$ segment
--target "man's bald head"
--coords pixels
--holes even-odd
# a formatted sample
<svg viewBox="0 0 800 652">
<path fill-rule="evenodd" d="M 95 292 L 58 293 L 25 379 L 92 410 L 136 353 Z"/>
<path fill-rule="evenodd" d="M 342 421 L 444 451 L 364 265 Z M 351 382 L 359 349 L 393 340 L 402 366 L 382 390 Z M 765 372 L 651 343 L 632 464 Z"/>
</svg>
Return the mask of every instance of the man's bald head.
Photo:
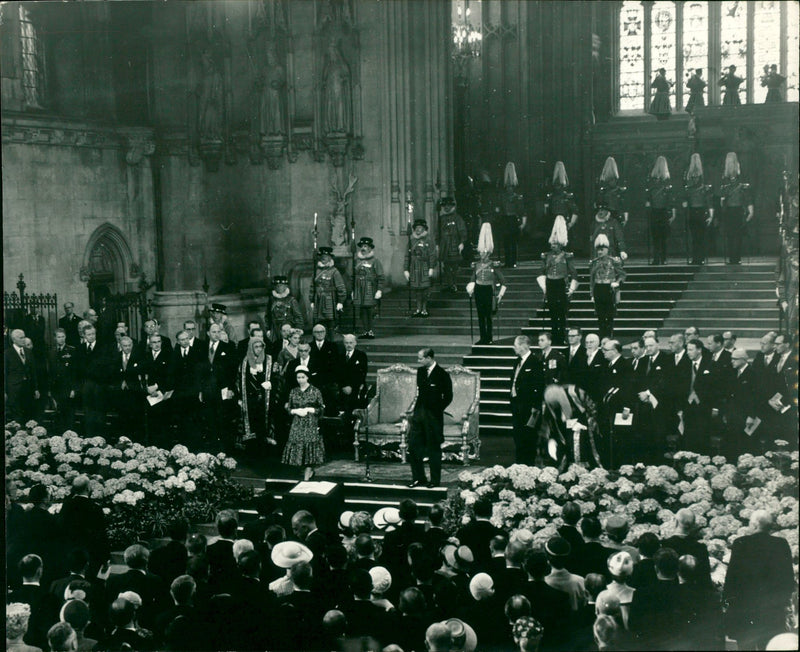
<svg viewBox="0 0 800 652">
<path fill-rule="evenodd" d="M 675 517 L 677 526 L 684 532 L 688 532 L 694 529 L 696 521 L 694 512 L 687 508 L 682 508 L 677 512 Z"/>
</svg>

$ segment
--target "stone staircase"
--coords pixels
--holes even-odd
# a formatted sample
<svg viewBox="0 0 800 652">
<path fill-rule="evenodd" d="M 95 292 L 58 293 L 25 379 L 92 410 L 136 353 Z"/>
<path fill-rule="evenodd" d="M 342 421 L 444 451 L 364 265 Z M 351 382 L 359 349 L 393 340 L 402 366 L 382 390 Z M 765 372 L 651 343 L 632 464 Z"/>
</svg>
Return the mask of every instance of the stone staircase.
<svg viewBox="0 0 800 652">
<path fill-rule="evenodd" d="M 698 326 L 702 335 L 731 330 L 741 339 L 759 339 L 765 332 L 778 328 L 778 312 L 775 293 L 774 262 L 763 262 L 759 261 L 739 266 L 715 265 L 703 267 L 695 276 L 673 307 L 664 323 L 665 332 L 680 331 L 691 325 Z"/>
</svg>

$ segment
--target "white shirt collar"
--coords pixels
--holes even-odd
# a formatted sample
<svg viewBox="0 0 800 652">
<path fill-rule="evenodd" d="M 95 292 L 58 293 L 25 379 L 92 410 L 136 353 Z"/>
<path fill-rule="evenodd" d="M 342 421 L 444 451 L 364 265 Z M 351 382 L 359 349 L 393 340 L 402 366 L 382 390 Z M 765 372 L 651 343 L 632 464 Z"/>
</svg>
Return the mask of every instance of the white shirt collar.
<svg viewBox="0 0 800 652">
<path fill-rule="evenodd" d="M 521 367 L 530 355 L 531 353 L 530 348 L 529 350 L 525 352 L 521 357 L 520 355 L 520 365 Z"/>
</svg>

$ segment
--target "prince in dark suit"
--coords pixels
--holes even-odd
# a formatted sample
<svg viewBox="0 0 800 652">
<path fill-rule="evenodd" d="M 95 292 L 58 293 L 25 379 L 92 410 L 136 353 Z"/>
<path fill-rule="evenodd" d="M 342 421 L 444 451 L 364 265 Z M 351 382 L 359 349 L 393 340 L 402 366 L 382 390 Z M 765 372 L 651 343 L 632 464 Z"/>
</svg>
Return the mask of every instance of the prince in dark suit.
<svg viewBox="0 0 800 652">
<path fill-rule="evenodd" d="M 443 441 L 443 424 L 444 410 L 453 400 L 452 383 L 449 375 L 435 361 L 434 352 L 430 347 L 418 351 L 418 362 L 422 365 L 417 372 L 417 394 L 414 404 L 409 435 L 409 458 L 412 474 L 412 482 L 410 486 L 415 487 L 426 483 L 423 457 L 429 457 L 431 479 L 427 486 L 438 486 L 441 481 L 441 445 Z"/>
<path fill-rule="evenodd" d="M 532 415 L 532 410 L 541 411 L 542 396 L 545 383 L 541 360 L 530 350 L 530 339 L 524 335 L 519 335 L 514 342 L 514 350 L 519 357 L 512 372 L 511 379 L 510 404 L 512 415 L 513 432 L 516 454 L 516 462 L 522 464 L 535 464 L 536 440 L 534 430 L 526 425 Z"/>
</svg>

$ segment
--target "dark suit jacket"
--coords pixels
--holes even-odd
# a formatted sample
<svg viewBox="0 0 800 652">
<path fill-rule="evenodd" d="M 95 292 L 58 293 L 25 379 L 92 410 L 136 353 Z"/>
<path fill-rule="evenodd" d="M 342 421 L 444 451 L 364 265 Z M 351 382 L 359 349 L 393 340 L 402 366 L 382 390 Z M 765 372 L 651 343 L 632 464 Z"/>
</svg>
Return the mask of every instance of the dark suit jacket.
<svg viewBox="0 0 800 652">
<path fill-rule="evenodd" d="M 131 351 L 128 362 L 127 367 L 123 369 L 123 352 L 115 352 L 110 359 L 111 364 L 110 369 L 110 385 L 115 390 L 121 390 L 122 383 L 125 382 L 127 389 L 133 391 L 137 391 L 141 388 L 140 377 L 144 378 L 144 360 L 135 348 Z"/>
<path fill-rule="evenodd" d="M 404 521 L 394 530 L 387 533 L 384 537 L 382 551 L 381 562 L 394 573 L 395 569 L 399 571 L 406 566 L 406 555 L 408 547 L 413 543 L 417 542 L 422 543 L 425 539 L 425 532 L 422 526 L 412 522 Z"/>
<path fill-rule="evenodd" d="M 696 568 L 698 581 L 700 581 L 706 586 L 711 587 L 711 573 L 708 549 L 703 543 L 695 539 L 674 535 L 662 542 L 662 547 L 674 549 L 679 557 L 685 555 L 691 555 L 695 557 L 697 564 Z"/>
<path fill-rule="evenodd" d="M 321 360 L 310 356 L 308 361 L 309 375 L 309 383 L 315 387 L 319 388 L 324 381 L 324 374 L 320 373 Z M 301 361 L 299 357 L 288 361 L 284 375 L 286 386 L 286 391 L 287 395 L 290 390 L 298 386 L 295 374 L 296 367 L 301 366 Z"/>
<path fill-rule="evenodd" d="M 140 625 L 147 628 L 152 627 L 156 617 L 169 603 L 168 590 L 166 585 L 162 579 L 149 571 L 144 573 L 130 568 L 127 572 L 109 577 L 106 583 L 106 605 L 110 605 L 122 591 L 134 591 L 142 598 L 142 604 L 138 619 Z"/>
<path fill-rule="evenodd" d="M 740 372 L 734 370 L 728 390 L 728 395 L 725 401 L 725 410 L 729 431 L 739 433 L 745 428 L 745 421 L 747 417 L 754 417 L 760 412 L 758 403 L 760 392 L 757 383 L 757 377 L 750 364 Z"/>
<path fill-rule="evenodd" d="M 25 354 L 26 360 L 24 364 L 15 348 L 11 346 L 4 351 L 4 391 L 8 396 L 9 403 L 21 404 L 33 401 L 34 392 L 39 389 L 34 356 L 27 350 Z M 26 414 L 23 418 L 31 416 Z"/>
<path fill-rule="evenodd" d="M 601 350 L 598 349 L 590 363 L 587 355 L 586 368 L 584 374 L 584 381 L 583 387 L 592 399 L 597 402 L 603 397 L 603 388 L 604 372 L 607 364 Z"/>
<path fill-rule="evenodd" d="M 583 387 L 583 379 L 586 369 L 586 350 L 582 343 L 577 349 L 574 355 L 571 358 L 569 348 L 565 350 L 564 354 L 567 360 L 567 381 L 577 385 Z"/>
<path fill-rule="evenodd" d="M 528 582 L 523 592 L 530 602 L 532 616 L 544 626 L 544 632 L 541 649 L 571 649 L 563 645 L 570 632 L 569 624 L 571 616 L 571 607 L 569 595 L 563 591 L 552 588 L 544 581 L 533 581 Z"/>
<path fill-rule="evenodd" d="M 604 367 L 600 383 L 601 392 L 600 399 L 605 399 L 614 411 L 626 406 L 631 408 L 635 405 L 634 378 L 634 372 L 630 361 L 620 356 L 613 364 L 609 363 Z"/>
<path fill-rule="evenodd" d="M 673 395 L 677 403 L 682 405 L 689 393 L 689 387 L 691 380 L 691 363 L 685 351 L 676 367 L 674 360 L 676 354 L 670 353 L 661 355 L 666 355 L 670 362 L 670 369 L 668 375 Z"/>
<path fill-rule="evenodd" d="M 643 361 L 645 365 L 645 375 L 642 385 L 642 389 L 647 389 L 658 401 L 660 408 L 667 409 L 669 404 L 670 399 L 674 392 L 670 392 L 670 385 L 673 363 L 673 359 L 671 355 L 660 352 L 652 358 L 648 364 L 646 358 Z"/>
<path fill-rule="evenodd" d="M 700 401 L 700 407 L 707 411 L 713 408 L 719 408 L 721 401 L 721 392 L 720 379 L 715 373 L 711 362 L 702 357 L 695 373 L 694 390 Z M 691 380 L 692 364 L 690 361 L 690 382 Z M 690 394 L 687 390 L 686 400 Z"/>
<path fill-rule="evenodd" d="M 187 564 L 188 554 L 186 547 L 181 542 L 172 540 L 164 545 L 152 551 L 149 560 L 149 568 L 151 572 L 159 576 L 168 586 L 177 577 L 185 573 Z"/>
<path fill-rule="evenodd" d="M 76 348 L 75 355 L 77 367 L 78 379 L 79 383 L 83 385 L 90 383 L 105 386 L 109 380 L 111 369 L 108 349 L 104 348 L 102 343 L 95 342 L 94 348 L 90 351 L 85 344 L 80 345 Z"/>
<path fill-rule="evenodd" d="M 82 320 L 74 313 L 69 316 L 65 315 L 58 319 L 58 326 L 64 329 L 66 334 L 66 343 L 74 347 L 80 343 L 80 335 L 78 331 L 78 323 Z"/>
<path fill-rule="evenodd" d="M 347 620 L 347 635 L 352 637 L 373 636 L 383 644 L 387 643 L 390 635 L 390 618 L 385 610 L 369 601 L 354 600 L 343 609 Z"/>
<path fill-rule="evenodd" d="M 542 362 L 536 352 L 532 350 L 517 374 L 516 370 L 520 363 L 519 357 L 514 367 L 511 371 L 510 378 L 514 386 L 516 397 L 511 398 L 512 407 L 516 407 L 525 414 L 529 414 L 533 406 L 540 410 L 542 401 L 545 382 L 545 377 L 542 367 Z M 516 373 L 516 381 L 513 380 Z"/>
<path fill-rule="evenodd" d="M 151 357 L 151 350 L 149 346 L 149 336 L 143 334 L 139 342 L 135 344 L 134 349 L 141 359 Z M 160 334 L 162 345 L 162 352 L 170 353 L 173 348 L 169 337 L 165 335 Z"/>
<path fill-rule="evenodd" d="M 67 542 L 73 546 L 80 546 L 86 548 L 90 555 L 90 569 L 96 569 L 109 558 L 110 546 L 107 536 L 106 519 L 101 506 L 88 497 L 82 496 L 72 496 L 65 500 L 60 511 L 59 516 Z"/>
<path fill-rule="evenodd" d="M 563 355 L 555 349 L 551 349 L 547 355 L 543 357 L 542 362 L 543 370 L 545 378 L 545 385 L 554 384 L 563 384 L 567 371 L 567 364 Z"/>
<path fill-rule="evenodd" d="M 466 545 L 472 551 L 475 562 L 482 569 L 487 567 L 491 556 L 490 543 L 492 539 L 496 536 L 504 534 L 503 530 L 495 526 L 490 522 L 486 520 L 476 520 L 462 526 L 458 531 L 456 535 L 462 545 Z"/>
<path fill-rule="evenodd" d="M 645 355 L 637 360 L 633 358 L 630 359 L 632 391 L 637 393 L 645 388 L 646 382 L 648 357 Z"/>
<path fill-rule="evenodd" d="M 178 345 L 173 349 L 170 359 L 170 388 L 174 390 L 176 398 L 196 398 L 201 390 L 201 366 L 206 352 L 199 344 L 194 347 L 190 347 L 189 351 L 185 357 L 181 355 L 182 348 Z"/>
<path fill-rule="evenodd" d="M 341 362 L 341 356 L 335 344 L 325 339 L 320 349 L 316 341 L 311 341 L 310 358 L 315 361 L 315 366 L 317 367 L 318 381 L 321 385 L 335 383 L 338 378 L 338 372 Z"/>
<path fill-rule="evenodd" d="M 77 386 L 76 365 L 75 348 L 66 344 L 60 352 L 55 346 L 50 351 L 48 361 L 48 371 L 49 391 L 56 397 L 63 396 L 68 396 L 71 391 L 77 391 Z"/>
<path fill-rule="evenodd" d="M 286 635 L 283 640 L 282 649 L 313 650 L 321 649 L 323 629 L 320 624 L 326 611 L 323 600 L 325 596 L 311 591 L 295 591 L 290 594 L 279 599 L 276 612 L 278 619 L 282 624 L 281 629 Z"/>
<path fill-rule="evenodd" d="M 170 356 L 171 354 L 162 350 L 154 360 L 152 352 L 148 352 L 141 362 L 143 373 L 143 379 L 146 379 L 146 385 L 152 385 L 157 384 L 161 392 L 171 389 L 171 365 Z"/>
<path fill-rule="evenodd" d="M 448 373 L 437 363 L 428 375 L 426 367 L 420 367 L 417 371 L 417 387 L 418 391 L 414 411 L 416 415 L 422 412 L 442 423 L 444 411 L 453 400 L 452 382 Z M 442 433 L 439 438 L 444 438 Z"/>
<path fill-rule="evenodd" d="M 629 630 L 635 637 L 641 649 L 653 649 L 672 650 L 680 631 L 681 602 L 678 581 L 658 580 L 656 582 L 637 589 L 634 593 L 630 608 L 629 623 Z"/>
<path fill-rule="evenodd" d="M 238 574 L 232 549 L 233 541 L 221 539 L 207 547 L 207 557 L 209 562 L 210 574 L 210 578 L 209 582 L 213 589 L 220 589 L 224 585 L 229 584 Z"/>
<path fill-rule="evenodd" d="M 607 564 L 608 556 L 617 551 L 603 546 L 600 542 L 594 541 L 589 541 L 584 544 L 581 557 L 578 561 L 578 569 L 571 572 L 584 577 L 590 573 L 598 573 L 607 577 L 609 576 Z"/>
<path fill-rule="evenodd" d="M 204 401 L 221 401 L 221 389 L 226 388 L 233 390 L 235 385 L 235 376 L 238 365 L 238 358 L 233 344 L 220 341 L 217 346 L 213 360 L 209 360 L 209 352 L 210 342 L 206 347 L 199 365 L 200 383 Z"/>
<path fill-rule="evenodd" d="M 366 381 L 368 362 L 367 354 L 363 350 L 355 349 L 352 354 L 351 358 L 347 360 L 346 353 L 342 353 L 342 360 L 340 364 L 340 370 L 338 383 L 340 387 L 345 387 L 349 386 L 353 388 L 353 392 L 357 392 L 358 390 Z"/>
</svg>

